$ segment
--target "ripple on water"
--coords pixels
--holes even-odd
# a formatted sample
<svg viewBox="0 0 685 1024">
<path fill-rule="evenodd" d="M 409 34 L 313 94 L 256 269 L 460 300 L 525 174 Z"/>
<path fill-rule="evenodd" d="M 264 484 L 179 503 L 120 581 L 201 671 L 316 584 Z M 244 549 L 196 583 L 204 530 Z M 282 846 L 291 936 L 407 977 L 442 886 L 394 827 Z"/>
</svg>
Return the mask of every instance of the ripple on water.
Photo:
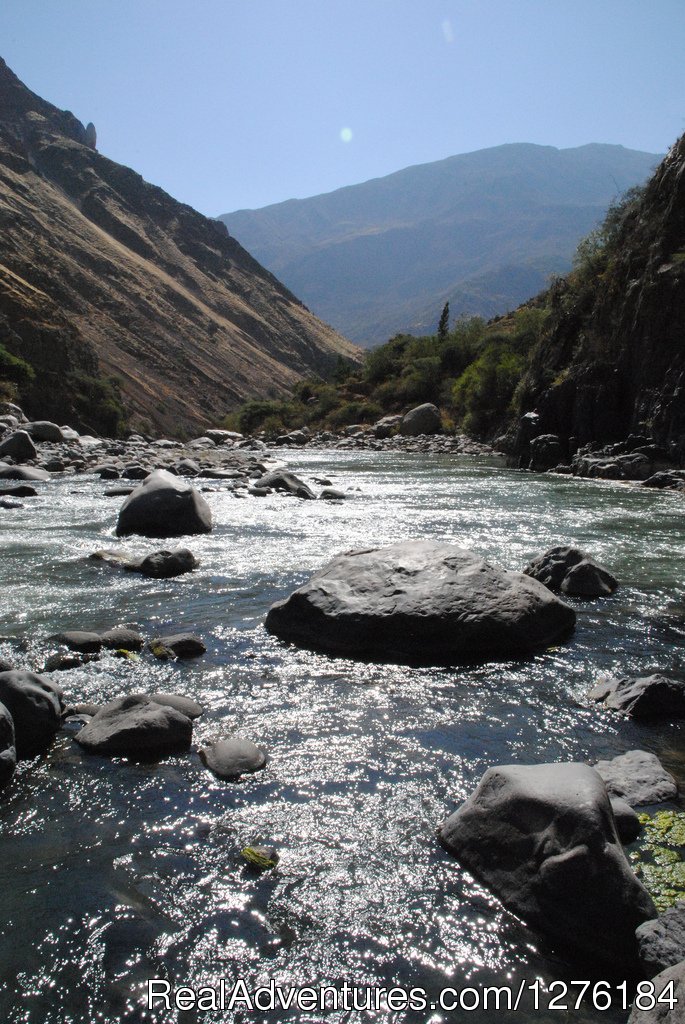
<svg viewBox="0 0 685 1024">
<path fill-rule="evenodd" d="M 93 479 L 50 481 L 32 505 L 2 518 L 4 584 L 0 652 L 27 666 L 41 666 L 47 635 L 68 628 L 104 628 L 119 622 L 137 623 L 147 635 L 178 629 L 199 631 L 209 648 L 204 658 L 179 665 L 110 657 L 59 676 L 70 700 L 102 702 L 122 693 L 164 689 L 186 693 L 204 704 L 208 713 L 195 725 L 193 752 L 152 767 L 87 756 L 63 733 L 47 756 L 23 763 L 0 804 L 4 847 L 0 865 L 5 921 L 0 962 L 0 1003 L 6 1020 L 46 1024 L 145 1019 L 139 997 L 147 977 L 165 976 L 195 986 L 244 977 L 250 986 L 275 979 L 282 984 L 340 983 L 421 985 L 434 996 L 443 985 L 513 984 L 519 977 L 568 977 L 567 969 L 437 845 L 435 831 L 491 764 L 612 756 L 636 745 L 656 751 L 680 778 L 685 778 L 685 748 L 681 727 L 642 727 L 610 717 L 586 702 L 586 690 L 601 671 L 683 670 L 685 589 L 682 501 L 678 497 L 603 483 L 534 476 L 502 468 L 492 460 L 321 452 L 297 455 L 304 476 L 327 475 L 337 487 L 359 487 L 345 503 L 302 502 L 279 495 L 243 501 L 219 485 L 206 493 L 216 525 L 212 534 L 188 540 L 202 564 L 194 574 L 172 581 L 148 580 L 87 561 L 89 552 L 105 546 L 146 553 L 155 543 L 112 535 L 118 503 L 103 497 L 104 484 Z M 578 628 L 570 643 L 529 659 L 448 670 L 362 664 L 291 649 L 263 632 L 266 609 L 338 551 L 414 536 L 456 541 L 512 569 L 555 542 L 577 543 L 606 563 L 623 583 L 616 595 L 603 603 L 577 603 Z M 268 768 L 236 785 L 218 781 L 202 767 L 195 750 L 204 742 L 235 731 L 269 750 Z M 273 842 L 282 853 L 278 871 L 258 877 L 238 857 L 242 846 Z M 377 1021 L 427 1021 L 429 1014 L 386 1012 Z M 581 1012 L 566 1019 L 620 1021 L 626 1014 Z M 279 1014 L 263 1019 L 319 1021 L 316 1015 Z M 361 1022 L 364 1014 L 329 1014 L 330 1021 Z M 206 1014 L 205 1020 L 241 1021 L 240 1014 Z"/>
</svg>

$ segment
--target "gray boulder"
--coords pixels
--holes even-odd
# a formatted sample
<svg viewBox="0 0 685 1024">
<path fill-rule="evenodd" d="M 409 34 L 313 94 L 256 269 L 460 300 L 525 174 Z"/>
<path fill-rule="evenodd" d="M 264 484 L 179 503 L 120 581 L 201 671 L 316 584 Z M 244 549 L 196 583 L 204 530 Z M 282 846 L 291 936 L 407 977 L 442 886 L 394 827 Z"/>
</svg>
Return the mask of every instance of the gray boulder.
<svg viewBox="0 0 685 1024">
<path fill-rule="evenodd" d="M 44 676 L 23 670 L 11 670 L 0 673 L 0 701 L 12 717 L 16 741 L 16 753 L 18 758 L 29 758 L 45 750 L 60 727 L 63 705 L 61 688 Z"/>
<path fill-rule="evenodd" d="M 25 428 L 35 441 L 40 442 L 61 442 L 65 439 L 61 429 L 56 423 L 48 421 L 34 421 L 26 424 Z"/>
<path fill-rule="evenodd" d="M 600 760 L 594 767 L 604 780 L 608 793 L 620 797 L 633 807 L 654 804 L 677 799 L 677 785 L 672 776 L 665 770 L 654 753 L 638 750 L 632 750 L 611 760 Z"/>
<path fill-rule="evenodd" d="M 9 466 L 0 465 L 0 479 L 5 479 L 31 481 L 45 481 L 50 479 L 50 473 L 43 469 L 36 467 L 21 465 L 15 465 Z"/>
<path fill-rule="evenodd" d="M 386 661 L 442 665 L 472 659 L 489 659 L 521 655 L 567 638 L 575 624 L 575 612 L 536 581 L 520 573 L 499 569 L 463 547 L 432 541 L 406 541 L 383 548 L 372 548 L 340 554 L 285 600 L 274 604 L 267 615 L 266 629 L 285 640 L 328 653 Z"/>
<path fill-rule="evenodd" d="M 488 769 L 473 794 L 443 825 L 439 838 L 461 863 L 501 899 L 506 907 L 565 950 L 610 969 L 630 970 L 637 960 L 636 927 L 657 915 L 651 898 L 631 870 L 619 841 L 606 789 L 599 775 L 587 765 L 576 763 L 500 766 Z"/>
<path fill-rule="evenodd" d="M 670 967 L 653 978 L 653 990 L 646 994 L 643 1004 L 646 1008 L 641 1008 L 634 1002 L 627 1024 L 685 1024 L 685 961 Z"/>
<path fill-rule="evenodd" d="M 164 755 L 189 749 L 192 736 L 192 721 L 174 707 L 164 705 L 144 695 L 130 695 L 113 700 L 100 709 L 74 737 L 77 743 L 89 752 L 112 756 L 123 756 L 139 760 L 154 760 Z"/>
<path fill-rule="evenodd" d="M 200 749 L 199 755 L 203 763 L 217 776 L 224 779 L 237 779 L 243 774 L 255 772 L 265 767 L 267 759 L 265 754 L 262 750 L 249 740 L 234 736 L 224 740 L 220 740 Z"/>
<path fill-rule="evenodd" d="M 201 638 L 189 633 L 180 633 L 152 639 L 147 646 L 157 658 L 190 658 L 200 656 L 206 652 L 206 647 Z"/>
<path fill-rule="evenodd" d="M 0 458 L 8 457 L 20 461 L 31 460 L 37 457 L 37 450 L 30 436 L 26 430 L 18 430 L 0 444 Z"/>
<path fill-rule="evenodd" d="M 561 463 L 563 454 L 561 444 L 558 436 L 553 434 L 542 434 L 532 439 L 530 443 L 530 458 L 529 469 L 536 471 L 544 471 L 552 468 Z"/>
<path fill-rule="evenodd" d="M 258 481 L 259 488 L 269 488 L 284 491 L 292 494 L 300 498 L 312 500 L 316 498 L 316 496 L 306 483 L 296 476 L 296 475 L 286 471 L 279 470 L 277 471 L 269 472 L 260 477 Z"/>
<path fill-rule="evenodd" d="M 405 413 L 400 423 L 400 433 L 405 436 L 432 435 L 440 432 L 442 428 L 441 418 L 439 409 L 433 403 L 425 403 Z"/>
<path fill-rule="evenodd" d="M 571 596 L 595 597 L 608 595 L 616 589 L 618 582 L 608 571 L 593 560 L 589 555 L 577 548 L 569 546 L 556 546 L 536 558 L 523 569 L 524 574 L 538 580 L 552 591 L 561 591 Z"/>
<path fill-rule="evenodd" d="M 403 416 L 398 414 L 396 415 L 388 415 L 383 417 L 375 423 L 373 428 L 376 438 L 381 439 L 389 438 L 398 431 Z"/>
<path fill-rule="evenodd" d="M 104 631 L 94 631 L 72 630 L 53 635 L 50 639 L 64 645 L 70 649 L 84 653 L 97 653 L 104 648 L 112 650 L 122 649 L 132 651 L 141 651 L 144 642 L 142 636 L 137 631 L 127 627 L 117 626 Z"/>
<path fill-rule="evenodd" d="M 640 961 L 646 976 L 650 978 L 668 968 L 676 965 L 685 960 L 685 900 L 669 908 L 655 920 L 648 921 L 639 926 L 636 931 Z"/>
<path fill-rule="evenodd" d="M 320 500 L 326 500 L 330 501 L 345 500 L 348 496 L 346 493 L 336 488 L 330 487 L 326 487 L 321 491 Z"/>
<path fill-rule="evenodd" d="M 605 679 L 590 691 L 588 695 L 590 699 L 603 703 L 606 707 L 623 713 L 638 720 L 649 720 L 662 718 L 677 719 L 685 717 L 685 681 L 671 678 L 658 673 L 643 677 L 622 677 Z"/>
<path fill-rule="evenodd" d="M 195 488 L 164 470 L 155 470 L 131 493 L 122 506 L 119 514 L 116 531 L 119 536 L 135 533 L 151 537 L 167 537 L 210 532 L 212 527 L 211 511 L 206 501 Z"/>
<path fill-rule="evenodd" d="M 199 562 L 190 550 L 182 547 L 171 550 L 162 550 L 153 552 L 142 558 L 136 558 L 124 552 L 106 549 L 99 550 L 89 555 L 90 559 L 98 561 L 152 578 L 172 578 L 191 571 L 197 567 Z"/>
<path fill-rule="evenodd" d="M 0 789 L 4 787 L 10 780 L 15 770 L 17 758 L 14 727 L 12 715 L 4 704 L 0 703 Z"/>
</svg>

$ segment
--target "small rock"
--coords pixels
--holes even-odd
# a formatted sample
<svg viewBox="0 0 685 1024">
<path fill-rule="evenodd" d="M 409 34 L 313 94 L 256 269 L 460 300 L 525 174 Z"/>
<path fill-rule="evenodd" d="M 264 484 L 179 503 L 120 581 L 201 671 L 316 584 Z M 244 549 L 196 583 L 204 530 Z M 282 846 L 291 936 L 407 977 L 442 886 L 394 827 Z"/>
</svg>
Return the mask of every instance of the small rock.
<svg viewBox="0 0 685 1024">
<path fill-rule="evenodd" d="M 238 779 L 242 774 L 255 772 L 265 767 L 267 759 L 265 754 L 262 750 L 249 740 L 236 737 L 232 737 L 228 739 L 221 740 L 200 749 L 199 755 L 203 763 L 218 777 L 226 779 Z"/>
<path fill-rule="evenodd" d="M 661 718 L 678 719 L 685 717 L 685 681 L 671 678 L 658 673 L 643 677 L 625 677 L 604 679 L 588 694 L 589 698 L 602 703 L 608 708 L 622 712 L 638 720 L 649 720 Z"/>
<path fill-rule="evenodd" d="M 666 771 L 653 753 L 639 750 L 632 750 L 611 760 L 600 760 L 594 767 L 604 780 L 609 794 L 620 797 L 632 807 L 659 803 L 677 799 L 677 786 L 672 776 Z"/>
<path fill-rule="evenodd" d="M 274 847 L 259 846 L 250 846 L 240 850 L 240 856 L 253 868 L 259 871 L 269 870 L 274 868 L 278 865 L 280 857 L 277 851 Z"/>
<path fill-rule="evenodd" d="M 636 929 L 640 960 L 647 977 L 651 978 L 662 971 L 685 960 L 685 901 L 682 901 L 668 909 L 655 920 L 645 922 Z"/>
<path fill-rule="evenodd" d="M 638 816 L 629 804 L 624 800 L 615 796 L 610 796 L 610 802 L 618 834 L 623 844 L 631 843 L 640 833 L 642 826 Z"/>
<path fill-rule="evenodd" d="M 149 642 L 148 647 L 156 657 L 160 657 L 153 648 L 153 646 L 162 648 L 167 651 L 171 651 L 173 655 L 178 658 L 190 658 L 200 656 L 206 652 L 206 647 L 202 640 L 195 635 L 188 633 L 177 634 L 155 638 Z"/>
</svg>

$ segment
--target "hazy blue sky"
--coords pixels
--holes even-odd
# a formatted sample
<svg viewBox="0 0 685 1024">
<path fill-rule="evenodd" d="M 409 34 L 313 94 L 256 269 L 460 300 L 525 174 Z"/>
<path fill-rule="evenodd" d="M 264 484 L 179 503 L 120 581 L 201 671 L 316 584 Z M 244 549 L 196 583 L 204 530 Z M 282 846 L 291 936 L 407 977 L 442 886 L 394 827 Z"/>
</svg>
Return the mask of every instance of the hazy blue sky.
<svg viewBox="0 0 685 1024">
<path fill-rule="evenodd" d="M 209 215 L 327 191 L 412 165 L 507 142 L 530 142 L 565 147 L 605 141 L 652 152 L 665 151 L 685 129 L 685 0 L 194 0 L 2 0 L 0 7 L 0 55 L 34 92 L 97 126 L 99 151 L 138 170 L 144 177 Z"/>
</svg>

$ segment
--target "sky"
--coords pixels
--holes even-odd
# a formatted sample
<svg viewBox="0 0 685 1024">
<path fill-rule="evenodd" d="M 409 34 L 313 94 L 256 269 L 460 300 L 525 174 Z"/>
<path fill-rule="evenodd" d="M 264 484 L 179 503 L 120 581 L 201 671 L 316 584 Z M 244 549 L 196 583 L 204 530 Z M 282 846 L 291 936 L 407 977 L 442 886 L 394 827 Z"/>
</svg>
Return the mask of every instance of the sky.
<svg viewBox="0 0 685 1024">
<path fill-rule="evenodd" d="M 0 7 L 0 54 L 29 89 L 97 127 L 99 152 L 134 169 L 178 199 L 211 216 L 326 192 L 414 165 L 505 143 L 528 142 L 565 148 L 597 141 L 655 153 L 664 152 L 685 130 L 685 0 L 422 0 L 2 0 Z"/>
</svg>

